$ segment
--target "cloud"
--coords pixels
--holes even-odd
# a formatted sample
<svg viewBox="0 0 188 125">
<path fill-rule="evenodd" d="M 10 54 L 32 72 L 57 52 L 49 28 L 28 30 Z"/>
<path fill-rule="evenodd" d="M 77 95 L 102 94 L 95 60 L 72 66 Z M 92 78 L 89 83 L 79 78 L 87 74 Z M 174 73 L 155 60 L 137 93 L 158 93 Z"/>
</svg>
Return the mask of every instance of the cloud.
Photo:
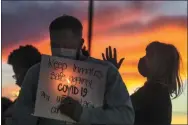
<svg viewBox="0 0 188 125">
<path fill-rule="evenodd" d="M 187 23 L 187 15 L 185 14 L 182 15 L 182 11 L 186 11 L 188 9 L 184 6 L 182 6 L 180 15 L 178 15 L 178 13 L 174 14 L 170 14 L 170 16 L 164 11 L 172 11 L 172 6 L 174 11 L 178 12 L 177 11 L 181 9 L 179 9 L 174 7 L 174 3 L 169 2 L 157 1 L 125 1 L 118 1 L 103 2 L 99 1 L 98 4 L 94 13 L 94 36 L 104 35 L 104 32 L 111 36 L 115 33 L 115 34 L 119 34 L 121 32 L 127 33 L 129 34 L 142 32 L 146 31 L 150 31 L 149 28 L 155 28 L 159 27 L 159 28 L 164 25 L 173 25 L 183 27 L 185 28 Z M 179 5 L 183 5 L 183 3 L 181 2 L 174 2 Z M 163 13 L 161 13 L 162 11 L 163 9 Z M 166 7 L 166 9 L 163 8 Z"/>
<path fill-rule="evenodd" d="M 117 47 L 119 52 L 118 56 L 126 58 L 122 67 L 123 70 L 131 72 L 137 72 L 137 62 L 140 57 L 144 56 L 145 52 L 145 48 L 150 41 L 159 40 L 175 44 L 181 52 L 183 56 L 184 62 L 186 62 L 186 48 L 184 48 L 186 39 L 187 20 L 187 16 L 160 16 L 152 15 L 157 8 L 159 9 L 159 5 L 161 5 L 161 2 L 132 2 L 108 2 L 110 4 L 105 4 L 106 2 L 96 2 L 96 8 L 94 18 L 94 28 L 92 48 L 92 55 L 97 58 L 101 58 L 101 52 L 103 52 L 108 45 L 112 45 L 113 47 Z M 31 44 L 37 47 L 41 52 L 46 54 L 50 54 L 49 40 L 48 33 L 48 26 L 52 19 L 64 13 L 72 14 L 80 18 L 84 25 L 85 29 L 84 31 L 86 37 L 87 33 L 87 3 L 74 5 L 73 3 L 61 2 L 54 2 L 42 4 L 34 2 L 33 4 L 28 4 L 28 1 L 23 4 L 16 4 L 10 5 L 11 11 L 3 12 L 5 18 L 2 26 L 3 60 L 6 62 L 7 56 L 12 49 L 17 48 L 21 44 Z M 144 17 L 151 17 L 149 20 Z M 82 7 L 82 10 L 77 8 Z M 177 40 L 179 42 L 177 45 Z M 40 16 L 43 15 L 43 18 Z M 173 38 L 170 36 L 174 36 Z"/>
<path fill-rule="evenodd" d="M 69 14 L 75 16 L 80 19 L 83 23 L 85 28 L 84 31 L 84 36 L 88 35 L 86 34 L 87 30 L 88 6 L 88 2 L 76 1 L 78 2 L 58 1 L 54 2 L 50 1 L 20 1 L 16 2 L 12 1 L 3 1 L 2 4 L 2 47 L 5 48 L 13 44 L 19 44 L 23 41 L 38 41 L 43 39 L 48 36 L 48 27 L 50 23 L 54 18 L 59 16 L 63 14 Z M 96 1 L 95 4 L 96 8 L 94 12 L 94 28 L 96 32 L 102 29 L 104 25 L 100 25 L 105 23 L 105 29 L 111 25 L 111 27 L 116 24 L 120 24 L 126 20 L 129 22 L 135 19 L 144 12 L 141 10 L 151 10 L 152 3 L 148 4 L 147 2 L 129 2 L 131 1 L 123 2 L 106 2 L 108 3 L 100 1 Z M 119 17 L 123 18 L 121 22 L 116 22 Z M 110 14 L 110 16 L 106 15 Z"/>
<path fill-rule="evenodd" d="M 51 1 L 39 1 L 41 2 L 35 1 L 21 1 L 17 2 L 3 1 L 2 4 L 2 47 L 5 48 L 12 44 L 19 44 L 23 41 L 33 41 L 31 42 L 43 40 L 44 38 L 48 37 L 48 28 L 49 24 L 54 18 L 63 14 L 64 13 L 72 15 L 78 17 L 83 23 L 85 28 L 84 31 L 84 37 L 88 36 L 87 35 L 87 19 L 88 3 L 87 1 L 83 2 L 75 2 L 59 1 L 55 2 Z M 122 31 L 131 33 L 145 28 L 142 28 L 148 25 L 144 26 L 140 21 L 147 20 L 155 15 L 155 11 L 160 9 L 161 5 L 165 4 L 168 8 L 172 5 L 163 2 L 155 1 L 110 1 L 106 2 L 102 1 L 95 1 L 94 20 L 94 27 L 93 25 L 94 32 L 94 36 L 98 34 L 102 34 L 110 29 L 109 34 L 111 31 L 112 35 L 115 31 L 117 33 Z M 160 20 L 156 20 L 160 22 Z"/>
<path fill-rule="evenodd" d="M 88 6 L 82 6 L 87 4 L 77 4 L 77 6 L 74 5 L 77 3 L 68 4 L 65 2 L 60 2 L 62 1 L 51 3 L 46 2 L 40 3 L 30 1 L 28 2 L 21 1 L 17 3 L 14 2 L 4 1 L 2 3 L 2 47 L 5 48 L 13 44 L 18 44 L 22 41 L 38 41 L 43 39 L 47 37 L 48 35 L 48 28 L 51 21 L 55 18 L 64 14 L 69 14 L 75 16 L 81 20 L 87 18 L 87 12 L 83 10 L 88 8 L 86 7 Z M 80 10 L 79 7 L 83 7 Z"/>
<path fill-rule="evenodd" d="M 187 16 L 187 1 L 161 1 L 160 9 L 158 9 L 154 12 L 157 13 L 159 15 L 165 15 L 176 16 L 178 15 Z"/>
<path fill-rule="evenodd" d="M 94 8 L 96 9 L 94 12 L 94 32 L 96 32 L 99 34 L 105 30 L 105 31 L 109 29 L 109 28 L 113 28 L 122 25 L 120 24 L 130 23 L 139 19 L 142 17 L 144 17 L 149 14 L 150 14 L 157 8 L 159 4 L 158 3 L 154 4 L 149 2 L 141 1 L 115 1 L 103 2 L 99 1 L 95 3 L 98 5 Z"/>
<path fill-rule="evenodd" d="M 140 20 L 136 20 L 128 23 L 127 22 L 116 27 L 114 27 L 105 32 L 105 33 L 99 35 L 107 35 L 107 34 L 111 36 L 112 35 L 120 34 L 129 35 L 138 34 L 146 32 L 149 32 L 153 30 L 160 29 L 161 27 L 165 27 L 169 26 L 178 27 L 186 29 L 187 27 L 187 17 L 185 16 L 159 16 L 146 23 L 140 22 Z"/>
</svg>

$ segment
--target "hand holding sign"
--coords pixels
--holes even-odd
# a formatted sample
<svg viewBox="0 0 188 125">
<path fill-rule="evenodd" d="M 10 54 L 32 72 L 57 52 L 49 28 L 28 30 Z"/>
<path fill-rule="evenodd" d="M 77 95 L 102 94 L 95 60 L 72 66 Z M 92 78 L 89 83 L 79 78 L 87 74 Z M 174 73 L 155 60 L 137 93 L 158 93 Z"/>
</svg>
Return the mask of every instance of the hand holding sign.
<svg viewBox="0 0 188 125">
<path fill-rule="evenodd" d="M 77 122 L 79 121 L 82 111 L 82 107 L 80 103 L 72 98 L 70 97 L 65 98 L 63 101 L 62 101 L 60 106 L 59 107 L 61 113 L 66 115 L 68 116 Z"/>
<path fill-rule="evenodd" d="M 103 65 L 87 62 L 75 60 L 68 59 L 60 57 L 54 57 L 43 55 L 40 66 L 40 74 L 38 87 L 37 92 L 34 115 L 35 116 L 65 121 L 74 123 L 75 121 L 79 121 L 80 116 L 82 112 L 82 107 L 86 108 L 93 107 L 91 108 L 100 107 L 103 105 L 104 92 L 105 88 L 106 78 L 107 67 Z M 71 104 L 67 103 L 71 101 Z"/>
</svg>

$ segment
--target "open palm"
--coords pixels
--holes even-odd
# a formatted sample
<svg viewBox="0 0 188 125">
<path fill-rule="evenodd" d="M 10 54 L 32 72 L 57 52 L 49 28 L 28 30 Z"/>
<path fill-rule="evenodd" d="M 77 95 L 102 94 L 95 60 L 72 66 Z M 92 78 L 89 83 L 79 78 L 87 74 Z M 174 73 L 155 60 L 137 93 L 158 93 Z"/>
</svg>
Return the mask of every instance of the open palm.
<svg viewBox="0 0 188 125">
<path fill-rule="evenodd" d="M 112 50 L 110 45 L 107 49 L 106 47 L 106 54 L 102 53 L 103 60 L 108 61 L 112 63 L 114 65 L 119 69 L 120 68 L 122 63 L 123 63 L 124 59 L 125 58 L 121 58 L 119 62 L 117 60 L 117 53 L 116 48 L 113 49 L 113 53 L 112 54 Z"/>
</svg>

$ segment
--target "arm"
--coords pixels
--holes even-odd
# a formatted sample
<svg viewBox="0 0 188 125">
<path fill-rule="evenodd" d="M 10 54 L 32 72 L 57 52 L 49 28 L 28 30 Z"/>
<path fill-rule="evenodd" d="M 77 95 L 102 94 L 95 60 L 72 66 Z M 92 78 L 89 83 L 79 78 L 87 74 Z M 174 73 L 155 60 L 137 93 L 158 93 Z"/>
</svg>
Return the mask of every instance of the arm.
<svg viewBox="0 0 188 125">
<path fill-rule="evenodd" d="M 12 125 L 36 125 L 37 121 L 37 117 L 32 116 L 31 114 L 33 113 L 34 107 L 35 97 L 38 83 L 39 69 L 39 65 L 36 65 L 30 69 L 27 73 L 23 82 L 18 98 L 15 104 L 14 103 L 15 107 L 13 115 L 13 119 Z"/>
<path fill-rule="evenodd" d="M 83 111 L 80 119 L 80 123 L 83 124 L 109 124 L 128 125 L 133 125 L 134 123 L 134 112 L 129 95 L 127 90 L 125 86 L 119 73 L 115 67 L 111 67 L 108 72 L 105 97 L 104 98 L 106 107 L 102 108 L 83 108 Z"/>
</svg>

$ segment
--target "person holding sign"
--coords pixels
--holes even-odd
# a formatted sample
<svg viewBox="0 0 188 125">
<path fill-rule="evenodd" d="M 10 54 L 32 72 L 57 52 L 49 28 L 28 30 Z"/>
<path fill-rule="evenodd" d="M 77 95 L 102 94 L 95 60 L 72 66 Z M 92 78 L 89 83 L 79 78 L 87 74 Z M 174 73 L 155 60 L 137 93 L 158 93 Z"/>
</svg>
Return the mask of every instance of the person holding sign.
<svg viewBox="0 0 188 125">
<path fill-rule="evenodd" d="M 65 97 L 61 103 L 59 107 L 60 113 L 65 115 L 69 117 L 74 120 L 78 124 L 85 124 L 89 125 L 94 124 L 106 124 L 113 125 L 111 124 L 126 125 L 134 125 L 134 112 L 130 97 L 126 87 L 119 73 L 117 68 L 108 62 L 84 56 L 81 51 L 81 48 L 85 40 L 82 37 L 82 32 L 83 28 L 80 21 L 74 17 L 66 15 L 62 16 L 57 18 L 51 23 L 49 28 L 50 30 L 50 37 L 51 43 L 52 56 L 56 56 L 74 60 L 79 60 L 85 62 L 102 65 L 107 67 L 105 90 L 103 104 L 101 107 L 85 107 L 81 105 L 79 101 L 76 100 L 71 97 Z M 61 121 L 44 118 L 40 118 L 31 115 L 34 111 L 35 106 L 36 94 L 38 83 L 41 64 L 37 64 L 28 71 L 26 76 L 23 82 L 21 91 L 16 104 L 16 109 L 13 118 L 14 120 L 13 125 L 34 125 L 38 124 L 43 125 L 61 125 L 66 123 Z M 59 86 L 62 87 L 62 85 Z"/>
</svg>

